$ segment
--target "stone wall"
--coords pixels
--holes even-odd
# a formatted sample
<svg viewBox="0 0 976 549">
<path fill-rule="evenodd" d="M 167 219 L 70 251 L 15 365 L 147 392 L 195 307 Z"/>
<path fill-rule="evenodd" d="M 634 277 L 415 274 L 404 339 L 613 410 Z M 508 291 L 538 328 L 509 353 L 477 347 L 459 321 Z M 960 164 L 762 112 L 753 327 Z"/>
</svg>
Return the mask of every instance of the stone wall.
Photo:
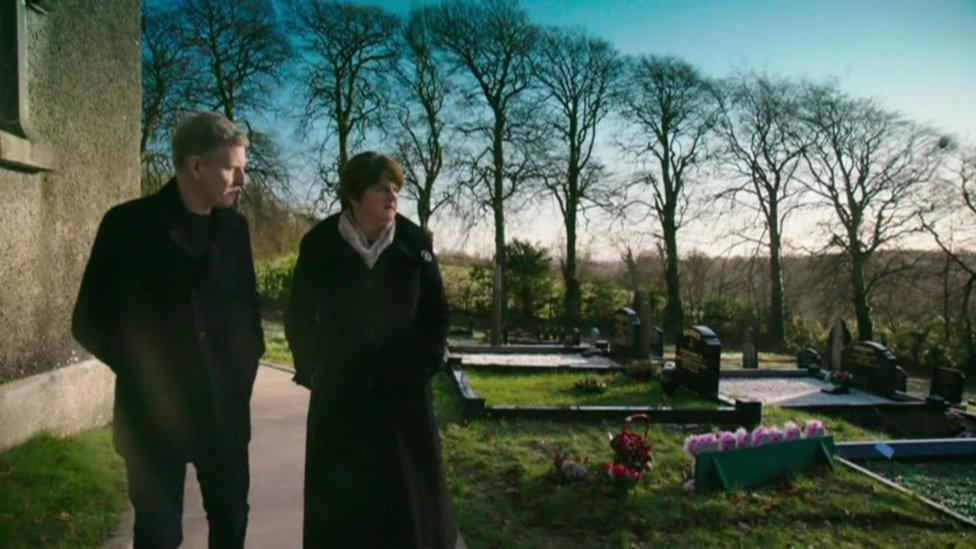
<svg viewBox="0 0 976 549">
<path fill-rule="evenodd" d="M 114 204 L 139 196 L 139 148 L 141 87 L 140 24 L 140 3 L 133 0 L 76 0 L 69 2 L 45 2 L 47 14 L 30 9 L 24 11 L 31 138 L 43 143 L 53 153 L 56 169 L 31 173 L 0 166 L 0 377 L 0 383 L 48 371 L 84 359 L 84 354 L 70 336 L 70 314 L 100 218 Z"/>
</svg>

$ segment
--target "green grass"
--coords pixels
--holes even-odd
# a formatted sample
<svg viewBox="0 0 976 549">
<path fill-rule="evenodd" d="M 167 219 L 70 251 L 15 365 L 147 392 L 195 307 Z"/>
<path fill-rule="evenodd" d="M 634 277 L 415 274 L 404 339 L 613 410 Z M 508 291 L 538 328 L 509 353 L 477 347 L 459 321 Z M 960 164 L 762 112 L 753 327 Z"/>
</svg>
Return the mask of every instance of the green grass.
<svg viewBox="0 0 976 549">
<path fill-rule="evenodd" d="M 548 481 L 552 457 L 556 452 L 588 457 L 591 467 L 611 458 L 607 434 L 619 431 L 620 424 L 609 422 L 589 423 L 488 420 L 463 421 L 460 404 L 443 373 L 434 379 L 434 408 L 439 423 L 445 471 L 461 531 L 470 547 L 713 547 L 801 546 L 806 547 L 963 546 L 976 544 L 976 535 L 904 494 L 878 484 L 845 468 L 790 479 L 767 489 L 703 495 L 685 492 L 680 485 L 691 472 L 691 464 L 680 449 L 685 437 L 696 430 L 670 426 L 654 426 L 651 435 L 656 452 L 651 473 L 640 487 L 625 500 L 605 493 L 593 482 L 559 486 Z M 885 438 L 878 434 L 835 419 L 819 417 L 838 440 Z M 764 406 L 764 423 L 778 426 L 790 420 L 802 421 L 811 415 Z M 483 378 L 501 377 L 469 370 L 475 390 L 489 392 Z M 559 395 L 550 384 L 540 390 L 550 400 Z M 496 394 L 508 399 L 511 391 L 501 383 Z M 528 376 L 542 382 L 548 374 L 534 374 Z"/>
<path fill-rule="evenodd" d="M 643 546 L 894 546 L 917 544 L 925 546 L 976 543 L 973 532 L 960 529 L 954 523 L 908 497 L 844 468 L 791 479 L 768 489 L 704 495 L 684 492 L 680 484 L 691 473 L 691 464 L 680 449 L 688 430 L 676 427 L 656 426 L 651 433 L 656 456 L 648 479 L 625 500 L 605 493 L 593 482 L 559 486 L 548 481 L 552 455 L 559 453 L 588 457 L 592 466 L 611 458 L 606 435 L 621 428 L 617 423 L 566 423 L 478 420 L 465 424 L 444 375 L 435 379 L 435 406 L 440 425 L 445 468 L 462 532 L 471 547 L 612 547 Z M 769 417 L 775 424 L 787 418 L 776 413 Z M 855 427 L 844 427 L 849 432 L 859 432 Z"/>
<path fill-rule="evenodd" d="M 863 464 L 869 469 L 923 496 L 938 502 L 955 511 L 976 520 L 976 462 L 968 461 L 954 461 L 919 463 L 874 460 Z"/>
<path fill-rule="evenodd" d="M 97 547 L 107 540 L 122 517 L 127 501 L 124 463 L 112 447 L 110 428 L 100 428 L 62 439 L 47 435 L 38 436 L 19 446 L 0 454 L 0 545 L 7 548 L 36 547 Z"/>
<path fill-rule="evenodd" d="M 656 382 L 637 382 L 620 373 L 604 374 L 588 374 L 575 372 L 514 374 L 467 370 L 467 374 L 472 386 L 478 394 L 484 397 L 487 405 L 539 405 L 562 406 L 579 405 L 602 406 L 614 405 L 627 406 L 669 406 L 687 408 L 716 407 L 715 403 L 697 398 L 686 392 L 681 392 L 670 398 L 661 391 L 660 384 Z M 574 382 L 586 377 L 599 377 L 607 382 L 608 388 L 600 394 L 582 393 L 574 388 Z"/>
<path fill-rule="evenodd" d="M 282 366 L 293 366 L 293 360 L 285 337 L 283 324 L 281 322 L 268 320 L 262 320 L 262 327 L 264 332 L 266 351 L 262 358 L 264 360 Z"/>
</svg>

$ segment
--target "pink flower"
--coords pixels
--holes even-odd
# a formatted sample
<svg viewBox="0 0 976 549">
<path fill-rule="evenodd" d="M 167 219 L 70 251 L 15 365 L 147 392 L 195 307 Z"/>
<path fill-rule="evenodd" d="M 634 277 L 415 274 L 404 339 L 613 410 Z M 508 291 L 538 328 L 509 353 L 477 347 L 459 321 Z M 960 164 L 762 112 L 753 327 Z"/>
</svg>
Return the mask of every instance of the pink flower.
<svg viewBox="0 0 976 549">
<path fill-rule="evenodd" d="M 778 428 L 773 427 L 767 430 L 766 434 L 767 444 L 773 444 L 778 443 L 783 441 L 784 436 L 783 431 Z"/>
<path fill-rule="evenodd" d="M 752 431 L 751 438 L 751 446 L 758 446 L 766 443 L 767 437 L 766 438 L 767 428 L 760 426 Z"/>
<path fill-rule="evenodd" d="M 737 444 L 737 439 L 735 434 L 727 431 L 723 431 L 718 435 L 719 449 L 721 451 L 727 451 L 736 448 Z"/>
<path fill-rule="evenodd" d="M 784 441 L 789 441 L 798 440 L 801 434 L 800 429 L 795 422 L 790 421 L 786 423 L 783 429 L 783 437 Z"/>
<path fill-rule="evenodd" d="M 815 420 L 807 420 L 804 430 L 804 438 L 814 438 L 826 435 L 825 434 L 825 429 L 821 421 Z"/>
<path fill-rule="evenodd" d="M 751 440 L 749 431 L 742 427 L 740 427 L 735 431 L 734 435 L 736 439 L 736 446 L 740 448 L 748 447 Z"/>
</svg>

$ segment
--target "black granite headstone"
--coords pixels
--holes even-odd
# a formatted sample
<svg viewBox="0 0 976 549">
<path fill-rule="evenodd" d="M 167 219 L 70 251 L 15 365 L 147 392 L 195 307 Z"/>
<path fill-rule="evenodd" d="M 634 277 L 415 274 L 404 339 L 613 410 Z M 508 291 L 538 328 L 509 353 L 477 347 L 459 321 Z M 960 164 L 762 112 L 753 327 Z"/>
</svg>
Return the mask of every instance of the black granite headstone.
<svg viewBox="0 0 976 549">
<path fill-rule="evenodd" d="M 574 327 L 572 333 L 572 345 L 578 347 L 581 345 L 581 332 L 578 327 Z"/>
<path fill-rule="evenodd" d="M 676 376 L 679 384 L 706 398 L 716 398 L 718 393 L 721 349 L 721 344 L 717 337 L 711 329 L 705 326 L 699 325 L 685 329 L 678 344 L 676 361 L 677 365 Z"/>
<path fill-rule="evenodd" d="M 758 369 L 758 355 L 756 347 L 756 336 L 755 331 L 750 327 L 748 327 L 744 330 L 742 344 L 742 369 Z"/>
<path fill-rule="evenodd" d="M 950 368 L 940 367 L 933 372 L 932 381 L 930 391 L 930 396 L 938 396 L 950 403 L 961 403 L 963 400 L 963 394 L 965 383 L 965 375 L 959 370 Z"/>
<path fill-rule="evenodd" d="M 899 383 L 897 368 L 897 359 L 891 351 L 879 343 L 871 341 L 859 341 L 848 346 L 843 353 L 842 369 L 852 374 L 854 379 L 854 387 L 881 396 L 891 396 L 899 387 Z"/>
</svg>

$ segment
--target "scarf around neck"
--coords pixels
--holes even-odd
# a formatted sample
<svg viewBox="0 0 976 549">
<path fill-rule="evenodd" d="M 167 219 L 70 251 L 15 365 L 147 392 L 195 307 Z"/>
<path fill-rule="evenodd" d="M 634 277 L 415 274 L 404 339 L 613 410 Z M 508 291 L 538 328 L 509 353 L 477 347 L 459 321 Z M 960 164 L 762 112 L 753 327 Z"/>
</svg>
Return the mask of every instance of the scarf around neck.
<svg viewBox="0 0 976 549">
<path fill-rule="evenodd" d="M 346 209 L 341 213 L 338 226 L 339 231 L 344 240 L 353 248 L 366 264 L 368 268 L 372 269 L 382 252 L 393 242 L 395 230 L 395 220 L 383 228 L 375 240 L 370 244 L 368 239 L 354 219 L 350 210 Z"/>
</svg>

